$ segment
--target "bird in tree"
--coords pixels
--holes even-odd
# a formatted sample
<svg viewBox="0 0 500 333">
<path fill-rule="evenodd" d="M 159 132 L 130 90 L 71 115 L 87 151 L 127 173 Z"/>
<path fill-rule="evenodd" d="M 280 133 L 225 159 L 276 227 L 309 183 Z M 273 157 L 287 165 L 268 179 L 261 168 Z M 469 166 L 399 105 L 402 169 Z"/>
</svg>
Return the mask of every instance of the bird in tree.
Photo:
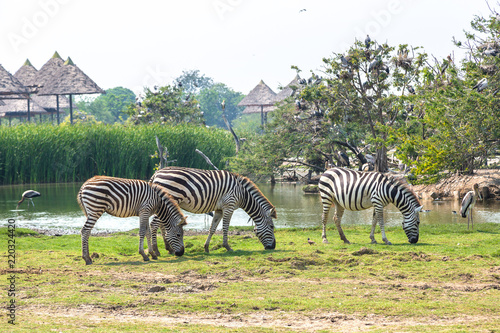
<svg viewBox="0 0 500 333">
<path fill-rule="evenodd" d="M 482 79 L 476 83 L 476 85 L 471 89 L 475 89 L 479 92 L 483 91 L 488 85 L 488 81 L 487 78 L 484 78 Z"/>
<path fill-rule="evenodd" d="M 367 49 L 371 46 L 370 45 L 371 39 L 369 35 L 367 33 L 367 38 L 366 36 L 364 43 L 365 41 L 365 45 Z"/>
<path fill-rule="evenodd" d="M 480 200 L 484 200 L 483 199 L 480 192 L 479 191 L 479 187 L 477 183 L 473 185 L 473 190 L 468 192 L 467 193 L 464 197 L 461 204 L 460 214 L 463 218 L 467 217 L 468 219 L 468 230 L 469 228 L 469 221 L 470 221 L 472 229 L 473 229 L 473 222 L 472 211 L 478 197 Z"/>
<path fill-rule="evenodd" d="M 29 199 L 28 204 L 28 209 L 30 200 L 34 208 L 34 206 L 35 206 L 33 201 L 32 198 L 41 196 L 42 195 L 38 192 L 33 190 L 27 190 L 22 194 L 22 198 L 21 199 L 18 203 L 16 209 L 18 209 L 21 203 L 27 198 Z"/>
</svg>

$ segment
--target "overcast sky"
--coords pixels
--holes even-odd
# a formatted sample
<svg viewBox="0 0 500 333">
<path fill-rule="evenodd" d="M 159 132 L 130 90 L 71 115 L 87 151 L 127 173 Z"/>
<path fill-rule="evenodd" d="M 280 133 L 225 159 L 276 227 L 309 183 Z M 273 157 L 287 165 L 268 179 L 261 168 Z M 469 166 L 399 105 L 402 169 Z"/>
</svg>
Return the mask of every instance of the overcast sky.
<svg viewBox="0 0 500 333">
<path fill-rule="evenodd" d="M 65 60 L 68 56 L 103 89 L 121 86 L 131 89 L 137 94 L 146 86 L 169 84 L 185 70 L 197 69 L 217 82 L 222 82 L 235 90 L 246 94 L 262 79 L 277 93 L 279 85 L 286 85 L 295 75 L 292 65 L 298 66 L 308 78 L 312 69 L 320 74 L 322 58 L 345 50 L 356 38 L 364 40 L 367 33 L 375 40 L 395 45 L 402 43 L 424 47 L 425 51 L 441 59 L 456 50 L 451 41 L 453 36 L 463 40 L 463 30 L 471 30 L 470 23 L 475 15 L 489 16 L 490 12 L 484 0 L 279 0 L 140 0 L 105 0 L 0 0 L 0 64 L 14 75 L 27 58 L 38 70 L 57 51 Z"/>
</svg>

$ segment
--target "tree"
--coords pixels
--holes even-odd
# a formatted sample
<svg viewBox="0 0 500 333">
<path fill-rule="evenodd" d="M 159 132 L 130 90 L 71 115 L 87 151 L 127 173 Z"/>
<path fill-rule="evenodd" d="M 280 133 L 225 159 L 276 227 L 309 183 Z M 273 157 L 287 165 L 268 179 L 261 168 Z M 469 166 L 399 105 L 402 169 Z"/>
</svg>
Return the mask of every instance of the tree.
<svg viewBox="0 0 500 333">
<path fill-rule="evenodd" d="M 197 96 L 200 106 L 200 108 L 203 113 L 206 120 L 206 124 L 210 126 L 217 126 L 223 128 L 227 128 L 222 117 L 223 112 L 220 104 L 224 101 L 225 105 L 224 114 L 226 118 L 230 123 L 240 115 L 243 108 L 236 105 L 243 99 L 244 95 L 239 92 L 236 92 L 222 83 L 217 83 L 201 90 Z"/>
<path fill-rule="evenodd" d="M 415 111 L 422 116 L 418 118 L 419 133 L 404 133 L 400 130 L 396 135 L 400 140 L 398 152 L 401 159 L 414 166 L 416 175 L 425 175 L 429 181 L 434 181 L 444 171 L 471 174 L 483 164 L 489 154 L 498 148 L 500 133 L 500 100 L 496 94 L 499 88 L 500 76 L 498 69 L 500 65 L 500 44 L 498 43 L 500 23 L 497 14 L 493 12 L 489 18 L 475 17 L 471 25 L 475 33 L 465 33 L 465 42 L 455 40 L 456 45 L 468 51 L 467 58 L 462 61 L 461 65 L 457 65 L 450 56 L 441 61 L 436 60 L 434 65 L 429 64 L 424 72 L 424 79 L 418 95 L 414 96 Z M 477 86 L 482 79 L 486 86 Z"/>
<path fill-rule="evenodd" d="M 179 86 L 183 88 L 186 94 L 190 94 L 195 95 L 199 93 L 203 89 L 211 87 L 214 83 L 212 78 L 208 77 L 207 78 L 204 74 L 200 74 L 199 70 L 189 70 L 187 71 L 183 71 L 179 77 L 175 79 L 175 83 Z"/>
<path fill-rule="evenodd" d="M 296 87 L 291 87 L 294 92 L 278 109 L 270 114 L 270 120 L 265 128 L 265 135 L 260 139 L 259 150 L 264 146 L 268 149 L 259 155 L 254 148 L 252 157 L 259 158 L 261 162 L 271 160 L 277 163 L 292 160 L 296 163 L 305 165 L 312 171 L 321 171 L 332 165 L 346 166 L 350 161 L 345 159 L 346 154 L 359 163 L 359 168 L 367 162 L 368 153 L 375 153 L 375 170 L 383 172 L 388 171 L 387 148 L 394 141 L 388 134 L 388 128 L 406 127 L 405 115 L 409 106 L 408 95 L 414 92 L 413 87 L 420 82 L 426 57 L 425 53 L 415 54 L 416 49 L 403 44 L 396 48 L 371 42 L 367 45 L 356 41 L 346 54 L 336 54 L 332 57 L 323 59 L 326 77 L 322 78 L 313 73 L 310 78 L 300 80 Z M 282 167 L 274 163 L 275 168 Z M 239 161 L 244 162 L 243 156 Z"/>
<path fill-rule="evenodd" d="M 177 85 L 173 86 L 168 85 L 161 87 L 154 87 L 152 91 L 149 87 L 144 89 L 144 98 L 140 101 L 134 104 L 130 104 L 125 112 L 130 116 L 129 121 L 134 124 L 145 123 L 167 123 L 172 124 L 189 123 L 203 125 L 205 121 L 201 112 L 198 106 L 198 102 L 189 95 L 186 95 L 183 89 Z"/>
<path fill-rule="evenodd" d="M 135 101 L 135 94 L 129 89 L 121 87 L 115 87 L 106 91 L 106 94 L 101 95 L 94 99 L 83 100 L 77 103 L 77 108 L 90 114 L 94 115 L 97 120 L 107 123 L 124 122 L 127 118 L 127 114 L 124 112 L 128 106 Z"/>
</svg>

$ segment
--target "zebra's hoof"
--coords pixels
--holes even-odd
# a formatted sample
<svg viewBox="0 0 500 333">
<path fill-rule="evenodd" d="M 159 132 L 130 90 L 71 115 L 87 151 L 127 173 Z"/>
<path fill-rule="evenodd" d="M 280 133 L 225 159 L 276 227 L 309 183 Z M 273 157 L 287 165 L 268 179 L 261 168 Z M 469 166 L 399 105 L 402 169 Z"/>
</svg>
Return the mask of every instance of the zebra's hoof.
<svg viewBox="0 0 500 333">
<path fill-rule="evenodd" d="M 376 240 L 372 240 L 371 243 L 372 244 L 377 244 L 377 241 Z"/>
<path fill-rule="evenodd" d="M 327 239 L 323 239 L 323 241 L 321 241 L 325 244 L 329 244 L 329 243 Z"/>
<path fill-rule="evenodd" d="M 86 264 L 87 265 L 91 265 L 93 263 L 92 260 L 88 259 L 90 260 L 85 260 Z"/>
</svg>

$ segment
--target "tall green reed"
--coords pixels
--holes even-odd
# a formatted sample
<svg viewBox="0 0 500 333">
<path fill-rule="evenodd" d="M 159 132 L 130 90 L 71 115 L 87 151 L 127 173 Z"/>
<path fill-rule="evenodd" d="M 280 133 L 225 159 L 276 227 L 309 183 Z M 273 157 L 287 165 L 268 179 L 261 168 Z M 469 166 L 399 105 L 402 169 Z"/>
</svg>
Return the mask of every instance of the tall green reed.
<svg viewBox="0 0 500 333">
<path fill-rule="evenodd" d="M 139 126 L 107 125 L 103 124 L 91 125 L 86 124 L 53 126 L 48 124 L 23 124 L 14 127 L 0 126 L 0 184 L 38 183 L 51 182 L 76 182 L 83 181 L 95 175 L 104 175 L 149 180 L 159 159 L 150 157 L 157 151 L 155 135 L 159 138 L 163 146 L 167 147 L 170 155 L 168 160 L 177 160 L 172 165 L 191 167 L 206 169 L 211 168 L 200 155 L 194 151 L 198 149 L 205 153 L 220 170 L 225 167 L 225 159 L 235 154 L 234 140 L 227 131 L 221 129 L 198 127 L 190 125 L 167 126 L 163 125 L 145 125 Z"/>
</svg>

